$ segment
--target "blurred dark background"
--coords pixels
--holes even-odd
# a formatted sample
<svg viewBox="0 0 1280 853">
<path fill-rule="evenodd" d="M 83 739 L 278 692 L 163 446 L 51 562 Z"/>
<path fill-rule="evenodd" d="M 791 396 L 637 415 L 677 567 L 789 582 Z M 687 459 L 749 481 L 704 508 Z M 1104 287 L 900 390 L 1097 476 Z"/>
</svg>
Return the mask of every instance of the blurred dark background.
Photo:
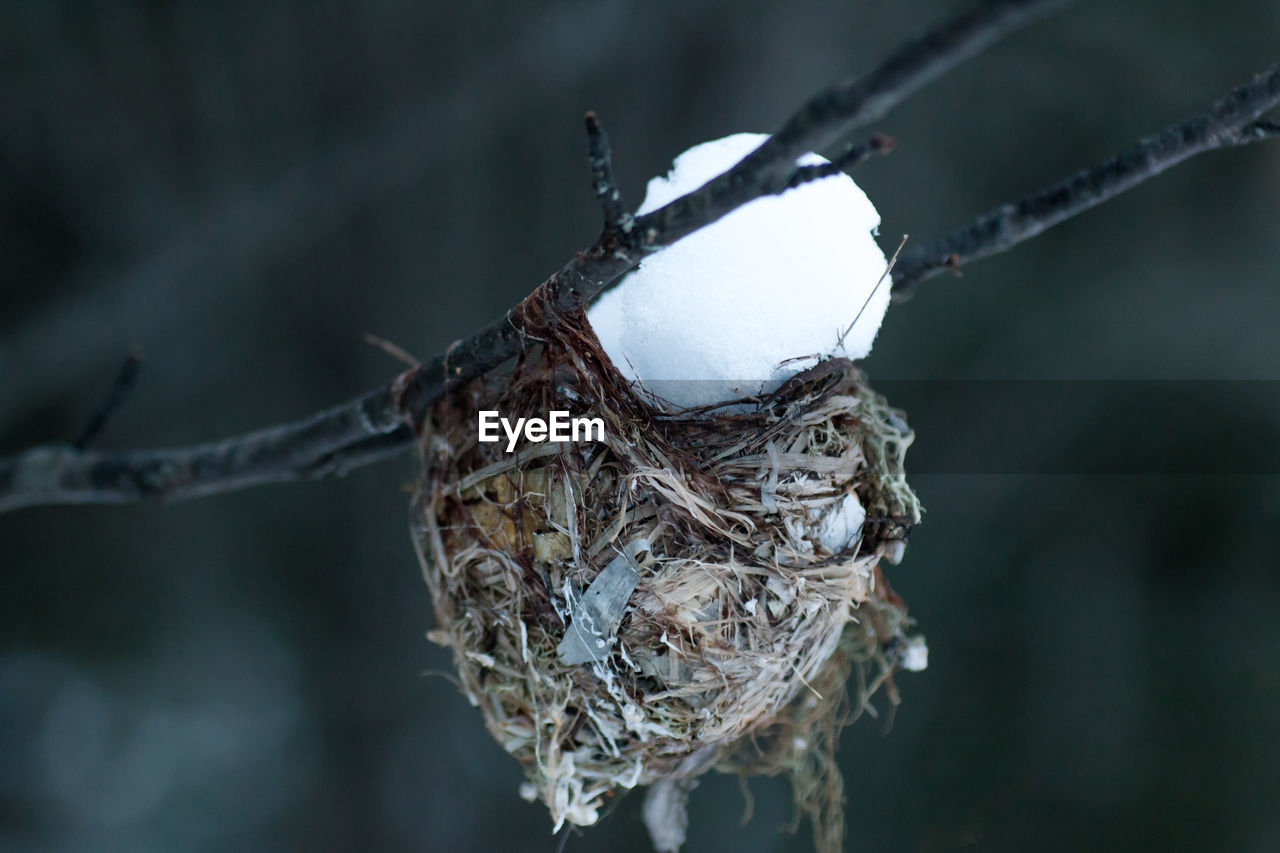
<svg viewBox="0 0 1280 853">
<path fill-rule="evenodd" d="M 962 4 L 951 2 L 556 2 L 539 4 L 8 2 L 0 19 L 0 453 L 76 434 L 134 343 L 147 354 L 139 390 L 102 439 L 107 448 L 192 443 L 300 416 L 379 384 L 401 367 L 360 337 L 371 331 L 425 357 L 491 320 L 597 235 L 598 215 L 586 179 L 581 114 L 593 107 L 611 129 L 622 185 L 638 205 L 645 181 L 690 144 L 741 130 L 769 130 L 820 85 L 871 66 L 902 38 Z M 930 641 L 929 671 L 899 678 L 903 701 L 892 721 L 861 719 L 842 742 L 851 850 L 1280 850 L 1280 477 L 1193 464 L 1247 435 L 1273 437 L 1280 362 L 1280 143 L 1202 157 L 1008 254 L 931 283 L 888 315 L 867 371 L 878 380 L 1250 380 L 1231 413 L 1179 407 L 1175 416 L 1095 405 L 1026 429 L 998 419 L 928 417 L 914 452 L 932 462 L 913 479 L 929 513 L 892 578 Z M 35 509 L 0 517 L 0 848 L 7 850 L 555 850 L 545 810 L 516 798 L 519 773 L 448 679 L 449 657 L 426 641 L 430 607 L 407 534 L 408 456 L 325 483 L 273 487 L 170 506 Z M 1102 157 L 1204 104 L 1280 58 L 1280 5 L 1272 0 L 1105 2 L 1081 2 L 966 65 L 877 124 L 901 145 L 857 176 L 884 216 L 883 244 L 929 237 Z M 790 796 L 780 780 L 752 781 L 756 814 L 744 829 L 737 782 L 712 776 L 693 795 L 689 850 L 806 851 L 808 834 L 786 835 Z M 647 850 L 635 794 L 566 850 Z M 1157 443 L 1142 465 L 1073 473 L 1066 453 L 1146 431 Z M 1012 454 L 1015 466 L 946 461 L 977 448 Z"/>
</svg>

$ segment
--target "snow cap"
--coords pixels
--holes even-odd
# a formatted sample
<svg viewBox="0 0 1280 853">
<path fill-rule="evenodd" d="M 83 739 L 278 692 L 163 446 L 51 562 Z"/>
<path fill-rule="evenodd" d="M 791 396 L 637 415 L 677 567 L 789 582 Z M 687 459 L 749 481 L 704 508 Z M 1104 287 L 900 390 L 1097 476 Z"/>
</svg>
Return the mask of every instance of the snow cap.
<svg viewBox="0 0 1280 853">
<path fill-rule="evenodd" d="M 847 174 L 840 174 L 754 200 L 649 258 L 598 299 L 587 315 L 608 356 L 625 376 L 676 407 L 707 405 L 744 395 L 770 391 L 791 376 L 829 355 L 858 359 L 868 355 L 891 296 L 885 256 L 872 236 L 881 218 L 867 197 Z M 639 215 L 649 213 L 719 176 L 764 142 L 769 135 L 742 133 L 698 145 L 678 156 L 668 176 L 651 179 Z M 797 160 L 798 165 L 823 164 L 827 159 L 810 152 Z M 857 323 L 845 334 L 861 309 Z"/>
</svg>

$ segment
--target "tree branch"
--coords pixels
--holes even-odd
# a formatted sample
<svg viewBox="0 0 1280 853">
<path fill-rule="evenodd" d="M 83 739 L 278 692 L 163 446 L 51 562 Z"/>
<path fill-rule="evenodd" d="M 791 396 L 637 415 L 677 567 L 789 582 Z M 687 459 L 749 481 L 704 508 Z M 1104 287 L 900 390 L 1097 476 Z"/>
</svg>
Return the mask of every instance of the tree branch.
<svg viewBox="0 0 1280 853">
<path fill-rule="evenodd" d="M 546 313 L 570 313 L 586 306 L 602 289 L 638 265 L 647 256 L 712 223 L 754 199 L 786 191 L 800 169 L 795 160 L 808 152 L 828 148 L 857 128 L 875 120 L 916 91 L 1018 27 L 1066 0 L 987 0 L 972 11 L 938 25 L 919 38 L 903 44 L 869 75 L 835 84 L 812 97 L 768 140 L 728 171 L 694 191 L 653 212 L 636 218 L 630 231 L 607 226 L 593 247 L 578 255 L 496 323 L 455 347 L 411 375 L 400 401 L 405 417 L 418 430 L 430 404 L 448 387 L 476 378 L 514 355 L 538 336 L 531 331 L 555 319 Z M 606 137 L 590 129 L 599 122 L 592 117 L 587 120 L 593 179 L 597 194 L 612 183 Z M 607 197 L 601 197 L 607 221 L 613 218 Z"/>
<path fill-rule="evenodd" d="M 999 39 L 1067 0 L 988 0 L 971 11 L 936 26 L 917 39 L 905 43 L 871 73 L 832 85 L 811 98 L 764 143 L 731 169 L 695 191 L 637 220 L 636 243 L 627 248 L 647 254 L 666 246 L 756 198 L 786 191 L 797 171 L 796 160 L 808 152 L 824 150 L 846 138 L 853 131 L 878 119 L 912 94 Z"/>
<path fill-rule="evenodd" d="M 1255 119 L 1280 104 L 1280 66 L 1276 66 L 1237 88 L 1204 111 L 1169 126 L 1104 163 L 1077 172 L 1036 195 L 997 208 L 950 234 L 905 253 L 893 271 L 894 299 L 906 299 L 922 281 L 975 260 L 1004 251 L 1155 176 L 1190 157 L 1206 151 L 1235 147 L 1274 138 L 1280 134 L 1280 123 Z"/>
<path fill-rule="evenodd" d="M 0 512 L 36 505 L 99 503 L 130 503 L 153 498 L 181 499 L 231 491 L 267 483 L 317 478 L 344 471 L 407 447 L 413 434 L 395 411 L 389 387 L 302 420 L 211 443 L 182 448 L 112 452 L 81 450 L 72 445 L 46 445 L 0 460 Z"/>
<path fill-rule="evenodd" d="M 325 477 L 383 458 L 410 446 L 431 404 L 446 391 L 492 370 L 533 342 L 562 315 L 582 310 L 600 290 L 639 264 L 641 260 L 756 198 L 781 192 L 811 177 L 795 160 L 808 151 L 828 148 L 854 129 L 876 119 L 913 92 L 1060 0 L 989 0 L 975 10 L 950 21 L 898 49 L 882 65 L 864 77 L 830 87 L 808 101 L 771 138 L 727 172 L 697 190 L 630 223 L 615 185 L 607 138 L 594 116 L 588 118 L 588 148 L 594 189 L 606 217 L 604 231 L 592 247 L 577 255 L 497 322 L 453 346 L 426 365 L 405 372 L 388 385 L 329 410 L 298 421 L 217 442 L 187 448 L 111 453 L 79 451 L 69 446 L 44 446 L 0 461 L 0 511 L 41 504 L 125 503 L 154 498 L 177 499 L 231 491 L 267 483 Z M 967 251 L 957 263 L 1002 250 L 1087 207 L 1199 151 L 1277 135 L 1271 123 L 1253 121 L 1279 98 L 1280 78 L 1273 72 L 1234 92 L 1210 110 L 1203 129 L 1198 123 L 1175 138 L 1140 142 L 1140 163 L 1122 157 L 1068 181 L 1074 202 L 1065 203 L 1050 191 L 1020 206 L 988 216 L 956 234 L 975 234 L 966 244 L 953 236 L 903 256 L 893 276 L 904 288 L 943 269 L 955 250 L 949 240 Z M 904 275 L 903 264 L 915 255 L 914 278 Z"/>
</svg>

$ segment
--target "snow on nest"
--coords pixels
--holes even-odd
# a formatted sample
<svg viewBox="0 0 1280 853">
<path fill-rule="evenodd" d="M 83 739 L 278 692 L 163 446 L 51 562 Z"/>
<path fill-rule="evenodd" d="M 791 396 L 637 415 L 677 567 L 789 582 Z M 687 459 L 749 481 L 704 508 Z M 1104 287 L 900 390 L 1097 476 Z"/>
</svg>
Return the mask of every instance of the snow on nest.
<svg viewBox="0 0 1280 853">
<path fill-rule="evenodd" d="M 872 236 L 880 221 L 877 210 L 849 176 L 841 174 L 755 200 L 649 258 L 602 296 L 589 312 L 589 320 L 606 351 L 623 375 L 676 406 L 698 406 L 771 389 L 827 354 L 859 359 L 868 354 L 889 302 L 890 280 L 878 284 L 886 269 L 886 258 Z M 740 133 L 696 146 L 678 156 L 669 175 L 651 180 L 639 214 L 646 214 L 699 187 L 737 163 L 769 137 L 763 134 Z M 809 153 L 796 162 L 801 165 L 826 163 L 825 158 Z M 862 309 L 862 315 L 840 344 L 840 338 Z"/>
</svg>

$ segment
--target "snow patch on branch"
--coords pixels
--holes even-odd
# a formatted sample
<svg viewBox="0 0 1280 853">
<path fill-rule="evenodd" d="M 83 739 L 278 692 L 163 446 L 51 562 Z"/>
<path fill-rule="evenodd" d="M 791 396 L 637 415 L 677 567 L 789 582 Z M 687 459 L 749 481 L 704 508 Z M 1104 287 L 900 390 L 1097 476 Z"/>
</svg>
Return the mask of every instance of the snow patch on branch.
<svg viewBox="0 0 1280 853">
<path fill-rule="evenodd" d="M 737 396 L 771 391 L 788 378 L 828 355 L 859 359 L 868 355 L 890 299 L 889 279 L 878 285 L 888 264 L 873 236 L 881 217 L 851 177 L 841 174 L 750 202 L 653 256 L 599 298 L 588 317 L 604 348 L 623 375 L 676 406 L 707 405 Z M 648 213 L 699 187 L 736 164 L 769 137 L 763 134 L 741 133 L 698 145 L 678 156 L 669 175 L 651 180 L 638 215 Z M 828 161 L 814 153 L 798 158 L 797 165 L 817 165 Z"/>
</svg>

